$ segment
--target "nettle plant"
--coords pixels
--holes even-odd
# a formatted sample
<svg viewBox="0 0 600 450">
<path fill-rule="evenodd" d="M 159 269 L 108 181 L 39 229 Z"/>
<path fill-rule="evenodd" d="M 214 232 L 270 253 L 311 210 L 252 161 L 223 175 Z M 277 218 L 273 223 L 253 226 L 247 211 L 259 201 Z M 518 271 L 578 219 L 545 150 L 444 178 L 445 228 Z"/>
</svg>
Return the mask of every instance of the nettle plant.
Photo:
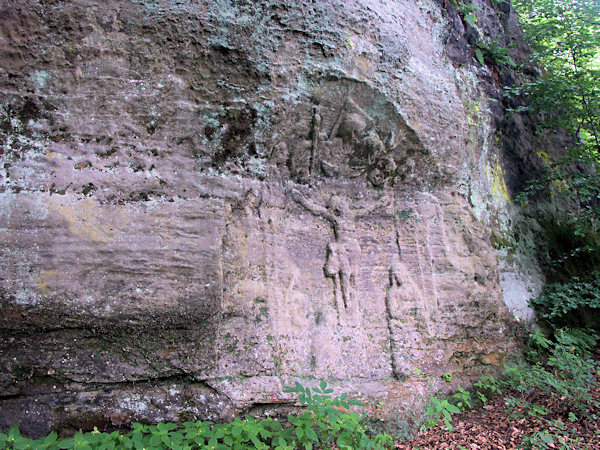
<svg viewBox="0 0 600 450">
<path fill-rule="evenodd" d="M 271 418 L 261 419 L 249 416 L 235 419 L 230 423 L 217 424 L 210 421 L 186 422 L 180 425 L 169 423 L 150 425 L 135 423 L 132 430 L 123 434 L 118 431 L 107 433 L 96 430 L 85 433 L 76 433 L 72 438 L 60 438 L 55 431 L 43 438 L 35 440 L 22 436 L 15 425 L 7 434 L 0 433 L 0 449 L 120 449 L 193 449 L 198 448 L 218 450 L 223 449 L 267 449 L 284 450 L 322 448 L 357 449 L 383 449 L 393 444 L 393 439 L 387 434 L 378 434 L 373 437 L 369 436 L 360 416 L 350 411 L 351 406 L 366 406 L 359 401 L 351 398 L 346 394 L 332 397 L 333 390 L 323 380 L 317 388 L 304 387 L 298 382 L 286 391 L 298 394 L 299 403 L 307 409 L 302 415 L 288 415 L 286 420 L 278 420 Z"/>
<path fill-rule="evenodd" d="M 366 428 L 362 423 L 362 418 L 356 413 L 350 412 L 351 406 L 367 406 L 356 399 L 349 398 L 347 393 L 332 398 L 333 389 L 328 388 L 326 381 L 321 381 L 319 388 L 304 388 L 300 383 L 296 382 L 295 387 L 286 389 L 286 391 L 299 394 L 299 402 L 307 407 L 307 411 L 299 416 L 289 416 L 288 418 L 295 428 L 294 432 L 298 443 L 310 450 L 314 444 L 320 444 L 323 448 L 334 446 L 341 449 L 370 448 L 382 448 L 393 443 L 391 436 L 387 434 L 378 434 L 373 438 L 368 436 Z"/>
</svg>

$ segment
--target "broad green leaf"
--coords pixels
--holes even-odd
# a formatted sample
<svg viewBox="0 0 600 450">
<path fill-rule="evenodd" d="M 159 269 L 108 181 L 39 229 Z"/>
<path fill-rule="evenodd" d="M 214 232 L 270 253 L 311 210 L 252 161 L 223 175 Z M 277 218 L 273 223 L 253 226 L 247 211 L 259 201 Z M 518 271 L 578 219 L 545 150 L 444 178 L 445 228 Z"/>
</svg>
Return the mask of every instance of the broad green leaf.
<svg viewBox="0 0 600 450">
<path fill-rule="evenodd" d="M 470 25 L 474 27 L 476 27 L 477 23 L 477 17 L 472 13 L 468 13 L 470 14 L 465 15 L 464 20 Z"/>
</svg>

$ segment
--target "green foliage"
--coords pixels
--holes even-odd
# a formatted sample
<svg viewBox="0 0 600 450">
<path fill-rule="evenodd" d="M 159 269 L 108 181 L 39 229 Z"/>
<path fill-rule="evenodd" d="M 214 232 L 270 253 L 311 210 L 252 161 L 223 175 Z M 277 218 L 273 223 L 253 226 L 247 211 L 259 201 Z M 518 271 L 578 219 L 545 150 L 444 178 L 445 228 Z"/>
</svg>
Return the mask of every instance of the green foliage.
<svg viewBox="0 0 600 450">
<path fill-rule="evenodd" d="M 456 406 L 459 410 L 464 411 L 470 410 L 472 407 L 472 402 L 471 393 L 463 388 L 459 386 L 457 392 L 453 394 L 452 398 L 454 398 L 456 402 Z"/>
<path fill-rule="evenodd" d="M 529 417 L 540 423 L 541 430 L 531 435 L 522 437 L 523 445 L 519 448 L 532 448 L 536 449 L 553 448 L 567 449 L 578 448 L 579 437 L 575 429 L 570 430 L 561 419 L 551 420 L 546 417 L 548 410 L 532 401 L 538 391 L 545 392 L 560 399 L 561 403 L 568 409 L 575 408 L 583 416 L 592 408 L 598 407 L 591 388 L 597 385 L 595 378 L 598 367 L 594 361 L 588 359 L 597 342 L 597 336 L 589 330 L 573 329 L 558 329 L 551 340 L 538 330 L 530 336 L 532 350 L 530 354 L 533 363 L 508 366 L 505 372 L 506 378 L 502 383 L 516 395 L 506 397 L 506 403 L 512 418 Z M 573 411 L 569 411 L 568 420 L 572 422 L 580 420 Z"/>
<path fill-rule="evenodd" d="M 570 205 L 567 226 L 575 236 L 586 237 L 587 244 L 576 249 L 577 252 L 593 252 L 600 254 L 600 177 L 597 168 L 600 158 L 600 20 L 600 2 L 593 0 L 514 0 L 514 5 L 519 14 L 521 24 L 533 52 L 531 63 L 540 67 L 540 76 L 528 82 L 505 89 L 507 94 L 522 99 L 522 105 L 512 111 L 531 113 L 537 117 L 539 127 L 553 129 L 565 129 L 573 135 L 573 144 L 567 155 L 557 161 L 547 161 L 548 166 L 540 178 L 531 183 L 529 187 L 521 196 L 521 202 L 528 203 L 542 192 L 566 200 L 563 204 Z"/>
<path fill-rule="evenodd" d="M 595 376 L 598 366 L 593 360 L 588 359 L 590 350 L 595 347 L 597 340 L 593 333 L 587 331 L 587 336 L 580 330 L 574 330 L 561 329 L 556 332 L 554 337 L 555 341 L 551 341 L 538 331 L 532 335 L 532 340 L 538 354 L 533 357 L 538 356 L 533 364 L 508 365 L 505 371 L 507 385 L 520 395 L 520 401 L 525 401 L 533 391 L 538 390 L 549 393 L 557 397 L 583 412 L 591 405 L 595 405 L 595 401 L 590 391 L 590 387 L 596 385 Z"/>
<path fill-rule="evenodd" d="M 504 66 L 514 68 L 517 66 L 508 54 L 507 48 L 502 45 L 499 41 L 492 39 L 482 39 L 477 42 L 477 47 L 475 50 L 476 57 L 481 64 L 486 63 L 497 66 Z"/>
<path fill-rule="evenodd" d="M 407 222 L 411 220 L 417 220 L 415 219 L 414 210 L 412 209 L 404 209 L 400 211 L 395 211 L 395 215 L 401 220 L 405 222 Z"/>
<path fill-rule="evenodd" d="M 486 393 L 489 395 L 497 395 L 502 393 L 502 383 L 494 377 L 490 376 L 482 376 L 478 381 L 474 383 L 474 386 L 478 388 L 478 392 L 481 392 L 482 394 Z M 484 404 L 488 403 L 485 400 Z"/>
<path fill-rule="evenodd" d="M 476 15 L 472 13 L 469 13 L 464 15 L 464 20 L 473 27 L 476 26 L 477 20 L 477 19 Z"/>
<path fill-rule="evenodd" d="M 387 434 L 378 434 L 372 438 L 368 436 L 366 428 L 357 414 L 349 412 L 350 406 L 365 406 L 362 402 L 348 397 L 348 393 L 332 398 L 333 390 L 327 387 L 326 381 L 321 381 L 319 388 L 305 388 L 297 381 L 295 387 L 286 389 L 289 392 L 298 393 L 300 402 L 309 410 L 298 417 L 288 416 L 288 420 L 294 425 L 297 442 L 309 450 L 314 445 L 325 446 L 329 447 L 333 445 L 341 449 L 368 448 L 382 448 L 391 442 L 392 438 Z"/>
<path fill-rule="evenodd" d="M 476 27 L 478 21 L 477 17 L 476 12 L 481 10 L 480 6 L 472 2 L 467 0 L 450 0 L 450 4 L 457 10 L 464 21 L 473 27 Z"/>
<path fill-rule="evenodd" d="M 450 422 L 452 414 L 460 413 L 460 409 L 456 406 L 450 403 L 448 399 L 439 399 L 433 396 L 430 396 L 428 406 L 425 412 L 425 420 L 422 429 L 428 429 L 438 424 L 441 418 L 443 420 L 445 425 L 448 430 L 452 432 L 453 428 Z"/>
<path fill-rule="evenodd" d="M 542 294 L 530 301 L 530 305 L 534 307 L 542 317 L 551 321 L 555 321 L 564 317 L 577 310 L 588 309 L 600 310 L 600 274 L 595 274 L 591 280 L 584 281 L 574 278 L 570 282 L 560 283 L 554 283 L 546 286 Z M 592 339 L 592 335 L 586 334 L 579 337 L 582 339 Z"/>
<path fill-rule="evenodd" d="M 545 125 L 553 127 L 560 126 L 576 132 L 584 129 L 591 133 L 590 138 L 598 151 L 598 118 L 600 102 L 599 91 L 600 67 L 598 61 L 598 51 L 600 47 L 600 4 L 593 0 L 515 0 L 513 4 L 518 12 L 522 27 L 533 50 L 533 61 L 543 66 L 543 77 L 521 86 L 521 93 L 527 97 L 529 109 L 537 113 L 544 113 Z"/>
<path fill-rule="evenodd" d="M 478 37 L 474 52 L 476 58 L 481 65 L 489 64 L 498 67 L 508 67 L 515 68 L 516 64 L 508 54 L 507 48 L 501 42 L 493 36 L 486 34 L 486 31 L 478 27 L 479 22 L 478 13 L 483 10 L 478 4 L 470 0 L 448 0 L 448 2 L 453 8 L 457 10 L 464 23 L 469 25 L 477 30 Z M 500 4 L 505 3 L 505 0 L 490 0 L 493 7 Z"/>
<path fill-rule="evenodd" d="M 513 396 L 506 397 L 506 405 L 510 408 L 509 412 L 512 419 L 521 418 L 527 415 L 538 418 L 547 414 L 548 410 L 542 406 L 517 398 Z"/>
<path fill-rule="evenodd" d="M 413 439 L 420 429 L 426 419 L 418 409 L 409 409 L 394 419 L 390 418 L 383 420 L 379 418 L 368 418 L 368 434 L 372 436 L 383 433 L 383 435 L 389 436 L 389 443 L 398 442 L 404 442 Z"/>
<path fill-rule="evenodd" d="M 554 440 L 552 436 L 545 432 L 539 431 L 530 436 L 524 436 L 522 439 L 525 445 L 519 448 L 536 449 L 543 449 L 550 448 L 547 444 L 553 444 Z"/>
<path fill-rule="evenodd" d="M 522 437 L 523 445 L 517 448 L 538 449 L 544 449 L 551 448 L 563 450 L 569 450 L 575 448 L 590 448 L 581 442 L 581 437 L 575 428 L 569 429 L 563 421 L 559 420 L 546 420 L 544 424 L 545 430 L 536 432 L 530 436 L 526 435 Z"/>
<path fill-rule="evenodd" d="M 504 383 L 491 376 L 482 376 L 474 385 L 477 389 L 473 391 L 477 397 L 475 401 L 471 392 L 459 386 L 456 392 L 447 398 L 442 399 L 432 396 L 429 397 L 429 401 L 422 422 L 421 430 L 426 430 L 438 424 L 441 418 L 448 430 L 452 432 L 453 428 L 450 422 L 452 414 L 455 414 L 472 409 L 478 400 L 484 406 L 488 403 L 488 398 L 494 395 L 500 394 L 502 391 L 501 387 Z M 442 378 L 446 381 L 451 381 L 453 377 L 448 377 L 443 373 Z"/>
<path fill-rule="evenodd" d="M 599 157 L 590 144 L 580 140 L 578 146 L 570 151 L 562 158 L 544 168 L 537 179 L 529 183 L 525 190 L 516 197 L 523 207 L 538 199 L 546 201 L 549 199 L 561 206 L 561 212 L 555 219 L 555 223 L 545 224 L 545 238 L 554 248 L 554 264 L 558 270 L 577 273 L 585 273 L 589 267 L 597 268 L 600 260 L 600 175 L 596 169 Z"/>
<path fill-rule="evenodd" d="M 21 436 L 18 427 L 12 427 L 8 434 L 0 434 L 0 449 L 109 449 L 120 448 L 131 449 L 154 448 L 185 449 L 197 448 L 216 449 L 264 449 L 287 450 L 298 448 L 312 449 L 335 446 L 340 449 L 382 449 L 393 443 L 393 439 L 384 433 L 369 438 L 358 414 L 348 412 L 351 405 L 364 406 L 362 403 L 343 394 L 335 398 L 331 396 L 333 390 L 327 387 L 327 383 L 323 380 L 318 388 L 305 388 L 299 383 L 287 391 L 299 394 L 299 400 L 308 410 L 300 415 L 287 415 L 288 425 L 270 418 L 260 419 L 246 415 L 244 419 L 238 418 L 228 423 L 218 424 L 208 421 L 186 422 L 180 426 L 172 423 L 160 423 L 156 425 L 134 424 L 133 430 L 125 434 L 121 434 L 117 431 L 109 434 L 96 430 L 86 433 L 77 433 L 71 438 L 59 438 L 55 432 L 50 433 L 46 438 L 35 440 Z"/>
</svg>

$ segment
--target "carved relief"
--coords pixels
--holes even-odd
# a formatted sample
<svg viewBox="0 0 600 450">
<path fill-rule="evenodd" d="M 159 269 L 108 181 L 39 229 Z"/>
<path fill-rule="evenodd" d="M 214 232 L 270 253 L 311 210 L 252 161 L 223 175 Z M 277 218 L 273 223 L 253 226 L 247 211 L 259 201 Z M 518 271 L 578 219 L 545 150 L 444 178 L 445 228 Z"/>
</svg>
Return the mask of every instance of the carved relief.
<svg viewBox="0 0 600 450">
<path fill-rule="evenodd" d="M 388 325 L 390 336 L 391 358 L 393 374 L 397 378 L 402 378 L 408 376 L 413 365 L 414 356 L 419 352 L 420 343 L 427 333 L 428 312 L 423 293 L 419 287 L 413 280 L 413 275 L 402 259 L 402 253 L 400 245 L 400 237 L 397 230 L 395 243 L 398 249 L 390 264 L 389 273 L 389 282 L 386 295 L 386 305 L 388 316 Z"/>
<path fill-rule="evenodd" d="M 333 228 L 335 240 L 327 244 L 327 258 L 324 267 L 324 274 L 334 281 L 334 296 L 340 324 L 345 325 L 354 325 L 357 320 L 359 309 L 356 292 L 357 270 L 360 264 L 361 256 L 361 249 L 357 240 L 353 237 L 356 233 L 355 222 L 358 217 L 358 213 L 351 209 L 346 200 L 337 195 L 332 195 L 324 206 L 319 205 L 307 199 L 296 190 L 292 192 L 292 198 L 309 212 L 316 216 L 325 218 Z M 372 211 L 375 207 L 365 210 L 361 210 L 361 215 L 366 215 Z"/>
<path fill-rule="evenodd" d="M 369 113 L 359 106 L 378 94 L 361 92 L 356 88 L 354 93 L 350 93 L 340 102 L 340 97 L 312 99 L 314 103 L 310 111 L 304 110 L 293 115 L 288 120 L 285 134 L 289 137 L 284 153 L 277 155 L 283 148 L 280 142 L 274 143 L 271 160 L 276 163 L 282 172 L 289 171 L 290 176 L 300 183 L 307 183 L 315 177 L 365 177 L 370 184 L 377 187 L 392 185 L 399 179 L 406 181 L 410 180 L 415 168 L 414 153 L 423 151 L 420 143 L 414 132 L 405 123 L 400 115 L 388 104 L 376 104 Z M 285 164 L 280 160 L 287 156 Z"/>
</svg>

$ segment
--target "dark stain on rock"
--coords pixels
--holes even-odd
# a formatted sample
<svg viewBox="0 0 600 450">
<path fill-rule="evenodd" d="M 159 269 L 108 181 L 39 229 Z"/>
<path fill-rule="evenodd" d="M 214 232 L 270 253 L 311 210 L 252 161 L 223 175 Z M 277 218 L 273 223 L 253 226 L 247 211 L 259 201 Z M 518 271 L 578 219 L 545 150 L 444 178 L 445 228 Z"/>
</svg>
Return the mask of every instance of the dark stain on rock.
<svg viewBox="0 0 600 450">
<path fill-rule="evenodd" d="M 101 413 L 95 413 L 88 413 L 72 415 L 68 415 L 64 414 L 63 418 L 56 424 L 55 428 L 60 436 L 70 436 L 79 431 L 87 432 L 92 431 L 96 428 L 100 431 L 107 431 L 112 424 L 110 419 Z"/>
<path fill-rule="evenodd" d="M 90 184 L 85 185 L 82 190 L 81 193 L 86 196 L 91 195 L 96 188 L 92 183 L 88 183 Z"/>
<path fill-rule="evenodd" d="M 75 164 L 74 167 L 77 170 L 87 169 L 92 167 L 92 163 L 91 162 L 86 160 L 87 161 L 82 161 Z"/>
<path fill-rule="evenodd" d="M 21 108 L 18 114 L 18 119 L 25 124 L 30 120 L 34 120 L 40 118 L 40 110 L 36 104 L 31 98 L 27 98 L 24 104 Z"/>
<path fill-rule="evenodd" d="M 221 150 L 216 153 L 213 158 L 213 162 L 220 163 L 228 159 L 242 154 L 242 153 L 250 143 L 248 141 L 252 135 L 253 127 L 256 121 L 257 115 L 256 110 L 249 108 L 238 110 L 227 109 L 226 123 L 228 123 L 228 127 L 221 140 L 222 146 Z"/>
<path fill-rule="evenodd" d="M 206 126 L 204 129 L 204 134 L 206 138 L 211 139 L 216 131 L 216 128 L 210 126 Z"/>
</svg>

